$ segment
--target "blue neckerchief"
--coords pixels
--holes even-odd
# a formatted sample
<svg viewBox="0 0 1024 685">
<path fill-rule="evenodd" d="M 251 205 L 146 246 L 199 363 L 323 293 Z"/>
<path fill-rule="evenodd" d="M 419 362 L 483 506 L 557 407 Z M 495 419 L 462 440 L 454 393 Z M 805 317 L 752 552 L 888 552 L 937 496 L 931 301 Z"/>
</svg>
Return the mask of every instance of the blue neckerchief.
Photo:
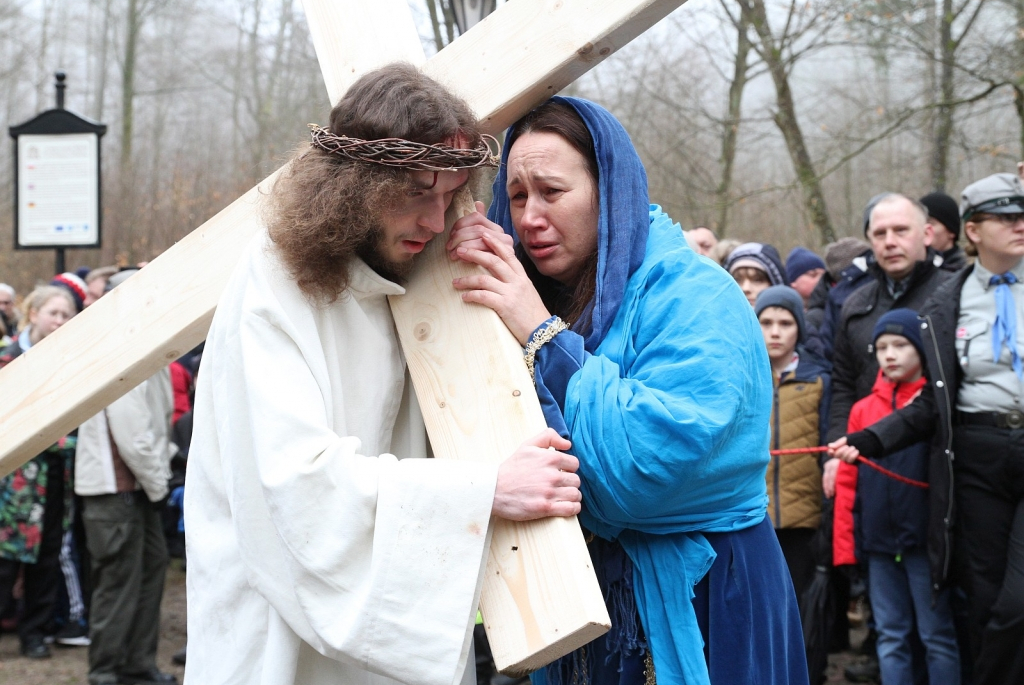
<svg viewBox="0 0 1024 685">
<path fill-rule="evenodd" d="M 1012 367 L 1018 378 L 1024 380 L 1024 369 L 1017 347 L 1017 334 L 1016 305 L 1009 286 L 1018 282 L 1016 277 L 1011 271 L 1000 275 L 994 275 L 990 278 L 989 285 L 996 286 L 995 295 L 997 316 L 993 328 L 992 346 L 993 350 L 993 362 L 998 363 L 1003 345 L 1007 347 L 1010 351 Z"/>
</svg>

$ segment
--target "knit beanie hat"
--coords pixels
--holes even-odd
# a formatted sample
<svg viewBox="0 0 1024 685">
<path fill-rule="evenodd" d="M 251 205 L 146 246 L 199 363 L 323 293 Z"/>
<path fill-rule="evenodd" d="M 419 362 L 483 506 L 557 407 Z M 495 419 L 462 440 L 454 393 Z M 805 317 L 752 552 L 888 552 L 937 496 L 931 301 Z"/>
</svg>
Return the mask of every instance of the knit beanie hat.
<svg viewBox="0 0 1024 685">
<path fill-rule="evenodd" d="M 78 313 L 82 312 L 87 293 L 87 287 L 84 281 L 74 273 L 70 272 L 66 272 L 55 276 L 49 284 L 65 288 L 71 294 L 76 306 Z"/>
<path fill-rule="evenodd" d="M 958 203 L 953 197 L 941 192 L 933 192 L 919 199 L 928 210 L 929 217 L 936 219 L 949 231 L 955 235 L 954 242 L 959 240 L 961 229 L 961 221 Z"/>
<path fill-rule="evenodd" d="M 921 323 L 916 311 L 904 308 L 897 308 L 889 311 L 879 318 L 874 328 L 872 340 L 873 345 L 882 334 L 893 334 L 902 336 L 911 342 L 917 350 L 923 363 L 925 359 L 923 341 L 921 335 Z"/>
<path fill-rule="evenodd" d="M 764 272 L 772 285 L 786 285 L 784 268 L 778 251 L 772 245 L 754 242 L 749 242 L 736 247 L 729 256 L 726 262 L 726 270 L 732 275 L 737 268 L 751 267 Z"/>
<path fill-rule="evenodd" d="M 871 249 L 870 245 L 863 240 L 853 237 L 845 237 L 831 244 L 826 248 L 825 261 L 829 273 L 835 281 L 839 281 L 840 273 L 852 264 L 853 260 Z"/>
<path fill-rule="evenodd" d="M 826 269 L 826 264 L 819 256 L 807 248 L 801 247 L 795 247 L 789 254 L 786 261 L 786 276 L 789 283 L 795 282 L 799 277 L 808 272 L 815 269 Z"/>
<path fill-rule="evenodd" d="M 804 304 L 801 295 L 794 289 L 785 285 L 776 285 L 765 289 L 757 296 L 754 307 L 755 315 L 759 318 L 764 309 L 771 307 L 780 307 L 790 312 L 796 321 L 798 329 L 798 341 L 803 342 L 805 338 Z"/>
</svg>

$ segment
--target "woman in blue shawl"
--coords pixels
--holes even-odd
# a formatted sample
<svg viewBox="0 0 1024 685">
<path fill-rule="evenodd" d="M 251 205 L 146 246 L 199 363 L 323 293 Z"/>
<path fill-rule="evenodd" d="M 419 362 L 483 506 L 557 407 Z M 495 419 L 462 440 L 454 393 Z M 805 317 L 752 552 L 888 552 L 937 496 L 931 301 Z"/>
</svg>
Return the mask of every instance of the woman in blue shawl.
<svg viewBox="0 0 1024 685">
<path fill-rule="evenodd" d="M 766 511 L 765 470 L 767 466 L 772 382 L 760 327 L 742 292 L 726 272 L 688 248 L 678 225 L 648 200 L 646 174 L 625 130 L 609 112 L 588 101 L 556 96 L 510 127 L 488 217 L 476 212 L 456 222 L 448 246 L 452 257 L 481 265 L 488 273 L 455 280 L 464 300 L 493 308 L 523 345 L 549 425 L 571 439 L 580 467 L 583 508 L 580 518 L 614 624 L 609 633 L 533 675 L 534 684 L 640 685 L 654 676 L 659 684 L 808 683 L 796 597 Z"/>
</svg>

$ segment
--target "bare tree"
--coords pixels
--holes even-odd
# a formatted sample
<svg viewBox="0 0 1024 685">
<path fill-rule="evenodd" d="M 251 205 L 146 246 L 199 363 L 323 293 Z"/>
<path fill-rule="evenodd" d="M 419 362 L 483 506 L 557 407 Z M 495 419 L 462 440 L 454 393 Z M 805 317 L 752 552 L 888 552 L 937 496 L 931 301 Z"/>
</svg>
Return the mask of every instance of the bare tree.
<svg viewBox="0 0 1024 685">
<path fill-rule="evenodd" d="M 835 234 L 827 208 L 820 180 L 809 152 L 797 116 L 796 108 L 789 80 L 790 70 L 798 55 L 794 41 L 811 25 L 828 22 L 827 13 L 815 13 L 805 22 L 800 21 L 801 8 L 806 6 L 796 0 L 790 0 L 787 14 L 783 29 L 777 36 L 772 31 L 763 0 L 739 0 L 740 10 L 753 29 L 758 39 L 753 48 L 765 63 L 772 78 L 776 92 L 777 110 L 772 117 L 784 138 L 804 197 L 804 205 L 812 223 L 819 232 L 824 243 L 834 242 Z"/>
</svg>

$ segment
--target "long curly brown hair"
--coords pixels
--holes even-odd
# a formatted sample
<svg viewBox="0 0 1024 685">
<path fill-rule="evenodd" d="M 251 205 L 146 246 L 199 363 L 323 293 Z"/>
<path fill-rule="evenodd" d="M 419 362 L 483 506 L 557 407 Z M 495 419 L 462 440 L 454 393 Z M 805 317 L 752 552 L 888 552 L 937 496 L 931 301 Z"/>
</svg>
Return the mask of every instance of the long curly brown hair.
<svg viewBox="0 0 1024 685">
<path fill-rule="evenodd" d="M 264 206 L 264 217 L 275 249 L 303 293 L 315 304 L 332 304 L 349 285 L 351 258 L 361 255 L 372 267 L 386 269 L 386 265 L 374 263 L 387 215 L 410 187 L 410 172 L 370 163 L 345 160 L 305 144 L 294 152 L 291 162 L 274 184 Z M 331 112 L 329 128 L 333 134 L 369 140 L 392 137 L 428 144 L 442 143 L 459 136 L 470 145 L 477 145 L 481 139 L 475 116 L 464 101 L 408 63 L 396 63 L 368 73 L 355 82 Z"/>
</svg>

